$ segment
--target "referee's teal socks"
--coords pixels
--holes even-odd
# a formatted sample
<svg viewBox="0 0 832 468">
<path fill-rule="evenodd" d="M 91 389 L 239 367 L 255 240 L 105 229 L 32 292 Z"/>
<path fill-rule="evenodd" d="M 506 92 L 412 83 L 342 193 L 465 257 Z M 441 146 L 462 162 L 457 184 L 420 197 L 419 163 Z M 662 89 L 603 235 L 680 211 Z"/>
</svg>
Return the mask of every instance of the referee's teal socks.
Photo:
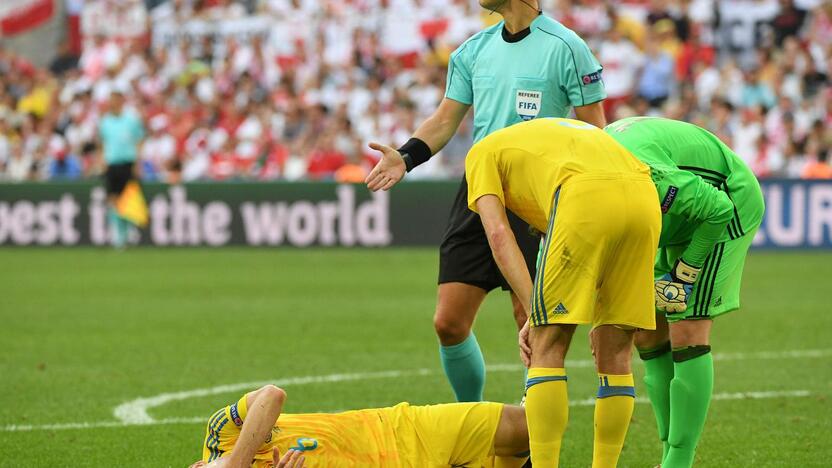
<svg viewBox="0 0 832 468">
<path fill-rule="evenodd" d="M 472 332 L 464 341 L 458 344 L 449 346 L 440 346 L 440 356 L 443 368 L 456 396 L 457 402 L 475 402 L 482 401 L 485 382 L 485 365 L 483 356 L 475 336 Z"/>
<path fill-rule="evenodd" d="M 108 218 L 112 235 L 112 245 L 117 248 L 125 247 L 129 233 L 129 222 L 120 216 L 114 208 L 110 207 L 108 210 Z"/>
</svg>

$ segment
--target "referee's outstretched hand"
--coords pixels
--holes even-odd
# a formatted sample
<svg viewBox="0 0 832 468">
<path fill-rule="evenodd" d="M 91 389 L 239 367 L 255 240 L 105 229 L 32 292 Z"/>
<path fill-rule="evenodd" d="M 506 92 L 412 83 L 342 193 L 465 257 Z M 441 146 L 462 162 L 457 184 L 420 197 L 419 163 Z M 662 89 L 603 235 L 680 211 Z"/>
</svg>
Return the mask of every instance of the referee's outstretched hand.
<svg viewBox="0 0 832 468">
<path fill-rule="evenodd" d="M 377 143 L 372 142 L 368 145 L 372 149 L 382 153 L 380 160 L 365 179 L 368 189 L 374 192 L 380 190 L 388 190 L 402 179 L 406 171 L 405 163 L 400 153 L 391 147 Z"/>
</svg>

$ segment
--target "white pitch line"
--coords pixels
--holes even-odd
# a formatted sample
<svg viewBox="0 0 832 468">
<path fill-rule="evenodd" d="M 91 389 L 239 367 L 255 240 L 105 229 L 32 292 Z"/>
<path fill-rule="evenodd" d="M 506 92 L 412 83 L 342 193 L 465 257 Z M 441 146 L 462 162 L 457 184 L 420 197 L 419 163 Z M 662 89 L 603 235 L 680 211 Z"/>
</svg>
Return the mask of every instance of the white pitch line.
<svg viewBox="0 0 832 468">
<path fill-rule="evenodd" d="M 148 411 L 153 408 L 175 401 L 212 395 L 246 391 L 269 384 L 280 386 L 293 386 L 320 383 L 342 382 L 362 380 L 394 378 L 408 376 L 425 376 L 439 373 L 434 369 L 417 369 L 407 371 L 399 370 L 375 372 L 334 374 L 323 376 L 308 376 L 234 384 L 162 394 L 156 396 L 136 399 L 120 405 L 114 409 L 114 417 L 121 422 L 139 424 L 146 424 L 154 421 Z M 720 361 L 797 358 L 819 358 L 832 356 L 832 349 L 806 349 L 808 350 L 768 351 L 745 353 L 715 353 L 714 359 Z M 486 367 L 489 372 L 505 372 L 520 371 L 524 368 L 519 364 L 499 364 Z M 578 368 L 593 368 L 595 363 L 591 360 L 567 360 L 566 367 L 571 369 Z"/>
<path fill-rule="evenodd" d="M 212 395 L 246 391 L 270 384 L 281 386 L 294 386 L 311 384 L 394 378 L 406 376 L 423 376 L 437 373 L 430 369 L 416 369 L 414 370 L 399 370 L 359 373 L 333 374 L 321 376 L 308 376 L 262 381 L 239 383 L 172 393 L 167 393 L 147 398 L 140 398 L 120 405 L 114 409 L 114 415 L 120 422 L 136 424 L 146 424 L 154 422 L 153 418 L 148 415 L 147 410 L 170 402 Z"/>
<path fill-rule="evenodd" d="M 0 432 L 20 432 L 41 431 L 74 430 L 102 428 L 116 428 L 144 426 L 175 425 L 179 424 L 188 425 L 207 424 L 208 416 L 197 417 L 167 418 L 144 423 L 116 421 L 105 421 L 39 425 L 9 425 L 0 427 Z M 807 390 L 787 390 L 785 391 L 760 391 L 725 393 L 718 393 L 713 395 L 712 400 L 716 401 L 733 400 L 745 400 L 768 399 L 791 397 L 803 398 L 811 396 L 811 392 Z M 596 398 L 588 398 L 570 401 L 570 406 L 576 407 L 595 406 Z M 638 397 L 636 403 L 645 404 L 649 403 L 648 398 Z"/>
<path fill-rule="evenodd" d="M 223 385 L 213 387 L 161 394 L 151 397 L 138 398 L 117 406 L 114 410 L 115 421 L 107 421 L 34 425 L 11 425 L 0 427 L 0 432 L 44 430 L 81 429 L 166 424 L 192 424 L 203 420 L 200 418 L 169 418 L 158 421 L 149 415 L 148 410 L 171 402 L 213 395 L 240 392 L 270 384 L 281 386 L 295 386 L 325 383 L 435 375 L 439 370 L 422 368 L 410 370 L 397 370 L 357 373 L 344 373 L 319 376 L 306 376 Z M 714 359 L 721 361 L 797 358 L 820 358 L 832 356 L 832 349 L 809 349 L 805 350 L 767 351 L 748 353 L 714 353 Z M 489 372 L 511 372 L 524 370 L 520 364 L 498 364 L 487 366 Z M 567 368 L 593 368 L 595 363 L 591 360 L 567 360 Z M 733 399 L 750 398 L 757 394 L 769 395 L 769 392 L 750 392 L 724 395 L 735 395 Z M 807 396 L 809 392 L 802 390 L 787 392 L 781 396 Z M 574 405 L 594 404 L 594 399 L 577 400 Z M 716 394 L 713 399 L 731 399 L 722 394 Z M 775 396 L 764 396 L 764 398 L 778 398 L 780 393 L 774 393 Z"/>
</svg>

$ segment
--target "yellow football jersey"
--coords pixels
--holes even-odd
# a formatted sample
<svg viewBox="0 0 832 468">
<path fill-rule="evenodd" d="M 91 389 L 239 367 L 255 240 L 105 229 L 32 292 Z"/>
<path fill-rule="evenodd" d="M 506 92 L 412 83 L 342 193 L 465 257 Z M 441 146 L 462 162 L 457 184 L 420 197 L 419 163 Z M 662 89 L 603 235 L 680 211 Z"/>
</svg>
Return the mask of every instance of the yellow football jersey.
<svg viewBox="0 0 832 468">
<path fill-rule="evenodd" d="M 491 194 L 500 198 L 504 206 L 541 232 L 546 232 L 556 190 L 575 175 L 590 174 L 649 174 L 649 168 L 638 160 L 604 131 L 584 122 L 559 118 L 541 118 L 516 124 L 492 133 L 472 147 L 466 159 L 466 177 L 468 185 L 468 204 L 470 209 L 476 212 L 476 200 L 485 195 Z"/>
<path fill-rule="evenodd" d="M 390 468 L 467 466 L 474 467 L 491 466 L 493 453 L 493 441 L 504 405 L 495 403 L 472 403 L 426 406 L 411 406 L 407 403 L 401 403 L 393 407 L 351 411 L 333 414 L 282 414 L 278 419 L 269 437 L 257 451 L 253 467 L 270 467 L 273 461 L 272 451 L 275 446 L 282 455 L 292 447 L 306 451 L 305 467 L 341 468 L 346 467 L 386 467 Z M 245 394 L 238 402 L 215 412 L 209 420 L 203 451 L 203 460 L 211 461 L 223 456 L 234 448 L 247 412 Z"/>
</svg>

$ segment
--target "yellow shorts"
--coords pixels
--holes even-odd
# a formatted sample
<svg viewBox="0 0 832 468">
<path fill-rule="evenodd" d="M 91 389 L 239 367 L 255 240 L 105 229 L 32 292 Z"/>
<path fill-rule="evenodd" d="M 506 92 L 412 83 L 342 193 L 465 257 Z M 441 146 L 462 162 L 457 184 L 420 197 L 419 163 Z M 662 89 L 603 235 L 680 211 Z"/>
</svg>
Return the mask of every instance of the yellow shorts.
<svg viewBox="0 0 832 468">
<path fill-rule="evenodd" d="M 493 466 L 494 440 L 504 405 L 499 403 L 479 402 L 477 403 L 459 403 L 424 406 L 397 405 L 394 410 L 399 413 L 395 431 L 401 467 L 423 467 L 427 468 L 456 466 L 481 468 Z"/>
<path fill-rule="evenodd" d="M 531 304 L 531 326 L 560 323 L 565 324 L 591 324 L 595 327 L 608 324 L 645 329 L 655 329 L 653 286 L 653 264 L 661 228 L 661 215 L 656 189 L 648 175 L 584 175 L 571 178 L 558 190 L 537 271 Z"/>
</svg>

